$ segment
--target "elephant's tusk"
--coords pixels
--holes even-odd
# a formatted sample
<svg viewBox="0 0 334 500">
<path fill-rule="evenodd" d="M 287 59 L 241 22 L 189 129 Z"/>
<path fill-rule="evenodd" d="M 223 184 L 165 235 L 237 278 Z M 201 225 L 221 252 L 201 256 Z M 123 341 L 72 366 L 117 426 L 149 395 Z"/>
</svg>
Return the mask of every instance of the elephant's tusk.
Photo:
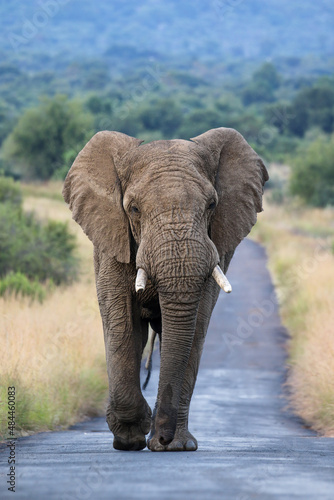
<svg viewBox="0 0 334 500">
<path fill-rule="evenodd" d="M 137 272 L 137 275 L 135 284 L 135 288 L 136 292 L 142 291 L 145 289 L 148 277 L 147 276 L 146 272 L 141 268 L 139 268 Z"/>
<path fill-rule="evenodd" d="M 218 264 L 214 269 L 212 273 L 213 278 L 214 278 L 217 283 L 222 289 L 224 291 L 229 294 L 232 290 L 232 289 L 231 285 L 223 272 L 219 266 Z"/>
</svg>

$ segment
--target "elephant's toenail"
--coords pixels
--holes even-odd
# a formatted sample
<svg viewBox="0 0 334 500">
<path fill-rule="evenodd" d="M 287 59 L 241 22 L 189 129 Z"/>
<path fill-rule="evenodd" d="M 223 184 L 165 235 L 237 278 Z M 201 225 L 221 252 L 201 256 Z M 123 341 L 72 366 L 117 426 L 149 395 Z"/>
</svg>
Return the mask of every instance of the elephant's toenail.
<svg viewBox="0 0 334 500">
<path fill-rule="evenodd" d="M 186 444 L 186 447 L 185 447 L 187 451 L 195 451 L 197 448 L 197 446 L 193 440 L 188 440 Z"/>
</svg>

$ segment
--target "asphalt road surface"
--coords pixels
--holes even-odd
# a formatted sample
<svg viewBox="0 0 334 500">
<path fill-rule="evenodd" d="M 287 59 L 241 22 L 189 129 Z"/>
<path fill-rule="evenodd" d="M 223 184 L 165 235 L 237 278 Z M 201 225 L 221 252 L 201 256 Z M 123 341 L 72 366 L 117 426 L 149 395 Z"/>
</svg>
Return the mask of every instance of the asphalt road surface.
<svg viewBox="0 0 334 500">
<path fill-rule="evenodd" d="M 104 499 L 126 500 L 221 499 L 245 500 L 252 499 L 334 499 L 334 441 L 328 438 L 319 438 L 286 409 L 287 403 L 283 393 L 286 333 L 280 323 L 273 287 L 266 266 L 265 250 L 247 239 L 239 247 L 228 274 L 233 287 L 233 294 L 227 295 L 221 292 L 210 325 L 191 408 L 190 429 L 198 439 L 199 449 L 195 452 L 153 453 L 146 449 L 139 452 L 123 452 L 112 449 L 112 438 L 103 417 L 79 424 L 64 432 L 43 433 L 18 440 L 16 446 L 17 458 L 16 493 L 8 492 L 6 483 L 8 449 L 1 447 L 0 498 L 45 500 Z M 158 361 L 156 352 L 152 378 L 146 393 L 149 402 L 153 407 L 157 388 L 158 374 Z"/>
</svg>

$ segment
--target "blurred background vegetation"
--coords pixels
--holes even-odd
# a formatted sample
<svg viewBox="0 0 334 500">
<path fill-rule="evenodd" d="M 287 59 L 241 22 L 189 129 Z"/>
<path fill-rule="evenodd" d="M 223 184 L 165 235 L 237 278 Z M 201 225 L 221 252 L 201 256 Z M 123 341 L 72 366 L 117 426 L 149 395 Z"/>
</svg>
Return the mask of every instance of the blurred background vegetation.
<svg viewBox="0 0 334 500">
<path fill-rule="evenodd" d="M 311 190 L 308 172 L 313 166 L 297 160 L 294 177 L 306 176 L 302 184 L 292 180 L 291 191 L 318 207 L 334 202 L 332 189 L 324 189 L 333 178 L 327 160 L 331 155 L 334 127 L 334 106 L 333 5 L 325 0 L 316 5 L 309 0 L 302 2 L 274 1 L 268 6 L 257 0 L 247 1 L 214 0 L 205 4 L 199 1 L 186 2 L 146 0 L 139 5 L 135 2 L 101 1 L 97 6 L 88 2 L 48 0 L 37 2 L 30 0 L 24 3 L 13 0 L 10 9 L 5 5 L 0 7 L 0 23 L 4 36 L 0 50 L 0 168 L 8 175 L 25 180 L 63 179 L 75 156 L 93 133 L 103 129 L 116 130 L 148 140 L 178 137 L 188 139 L 210 128 L 222 126 L 237 128 L 266 160 L 293 164 L 296 157 L 305 158 L 310 150 L 320 170 Z M 326 143 L 325 152 L 320 146 Z"/>
<path fill-rule="evenodd" d="M 333 167 L 329 166 L 334 133 L 333 19 L 333 6 L 328 2 L 272 2 L 267 7 L 257 0 L 247 1 L 216 0 L 205 4 L 199 1 L 186 2 L 147 0 L 138 5 L 134 2 L 104 1 L 95 6 L 88 2 L 50 0 L 38 3 L 31 0 L 24 3 L 13 1 L 9 10 L 4 4 L 0 9 L 1 28 L 6 35 L 0 48 L 0 168 L 6 175 L 25 180 L 63 179 L 75 156 L 94 132 L 105 129 L 116 130 L 148 140 L 177 137 L 188 139 L 214 127 L 222 126 L 237 128 L 267 162 L 289 163 L 293 168 L 290 192 L 317 206 L 333 205 Z M 310 175 L 316 163 L 319 175 Z"/>
<path fill-rule="evenodd" d="M 77 297 L 95 296 L 90 252 L 71 221 L 61 197 L 61 183 L 78 152 L 96 131 L 117 130 L 145 140 L 180 138 L 189 139 L 211 128 L 223 126 L 236 128 L 264 159 L 270 172 L 266 202 L 267 209 L 253 236 L 268 247 L 271 268 L 278 288 L 286 286 L 286 273 L 291 274 L 296 263 L 311 241 L 333 260 L 334 151 L 334 5 L 329 0 L 313 1 L 273 0 L 267 4 L 257 0 L 166 1 L 161 0 L 84 2 L 77 0 L 15 0 L 0 5 L 0 25 L 3 36 L 0 45 L 0 295 L 2 311 L 19 308 L 17 320 L 29 324 L 35 310 L 43 317 L 51 343 L 55 332 L 70 330 L 77 323 L 91 353 L 90 326 L 100 330 L 96 301 L 91 316 L 77 319 Z M 73 368 L 70 374 L 64 369 L 54 385 L 56 403 L 45 410 L 46 395 L 53 382 L 43 386 L 45 374 L 40 368 L 40 401 L 35 390 L 25 388 L 26 416 L 22 428 L 50 428 L 60 423 L 65 425 L 82 414 L 92 412 L 98 403 L 94 396 L 90 406 L 85 389 L 75 402 L 69 400 L 68 392 L 59 389 L 59 379 L 67 388 L 65 376 L 76 380 L 78 395 L 83 382 L 96 391 L 96 384 L 86 382 L 92 372 L 102 388 L 107 384 L 102 371 L 97 374 L 89 360 L 82 376 L 82 359 L 89 356 L 82 343 L 81 360 L 74 355 L 66 363 Z M 296 408 L 311 425 L 324 432 L 334 428 L 334 390 L 324 383 L 326 396 L 313 400 L 314 412 L 310 415 L 309 392 L 304 359 L 305 343 L 302 348 L 293 348 L 291 359 L 294 366 L 292 388 Z M 284 320 L 298 344 L 306 315 L 325 307 L 322 319 L 333 325 L 329 302 L 314 300 L 315 287 L 309 289 L 306 301 L 303 280 L 293 290 L 297 307 L 281 302 Z M 60 308 L 65 296 L 69 312 L 56 320 L 50 311 Z M 287 254 L 279 254 L 280 244 L 288 247 L 287 240 L 293 241 L 293 249 Z M 14 322 L 2 330 L 18 340 Z M 13 366 L 6 366 L 8 380 L 15 379 Z M 101 367 L 102 348 L 100 344 L 96 352 Z M 313 355 L 313 373 L 320 367 Z M 333 261 L 328 259 L 325 270 L 333 269 Z M 40 332 L 33 320 L 29 331 Z M 312 393 L 324 393 L 315 386 Z M 333 351 L 324 348 L 324 357 Z"/>
</svg>

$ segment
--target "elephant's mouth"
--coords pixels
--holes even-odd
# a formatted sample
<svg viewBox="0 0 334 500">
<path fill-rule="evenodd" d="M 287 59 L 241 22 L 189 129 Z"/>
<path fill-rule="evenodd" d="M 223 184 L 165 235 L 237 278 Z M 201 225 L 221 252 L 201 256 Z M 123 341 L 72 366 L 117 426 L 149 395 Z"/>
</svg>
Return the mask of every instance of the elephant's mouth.
<svg viewBox="0 0 334 500">
<path fill-rule="evenodd" d="M 212 273 L 212 276 L 220 287 L 224 292 L 229 293 L 232 291 L 232 287 L 219 265 L 216 265 Z M 135 285 L 136 292 L 140 292 L 145 290 L 146 285 L 148 278 L 147 274 L 145 270 L 140 267 L 137 272 L 136 280 Z"/>
</svg>

